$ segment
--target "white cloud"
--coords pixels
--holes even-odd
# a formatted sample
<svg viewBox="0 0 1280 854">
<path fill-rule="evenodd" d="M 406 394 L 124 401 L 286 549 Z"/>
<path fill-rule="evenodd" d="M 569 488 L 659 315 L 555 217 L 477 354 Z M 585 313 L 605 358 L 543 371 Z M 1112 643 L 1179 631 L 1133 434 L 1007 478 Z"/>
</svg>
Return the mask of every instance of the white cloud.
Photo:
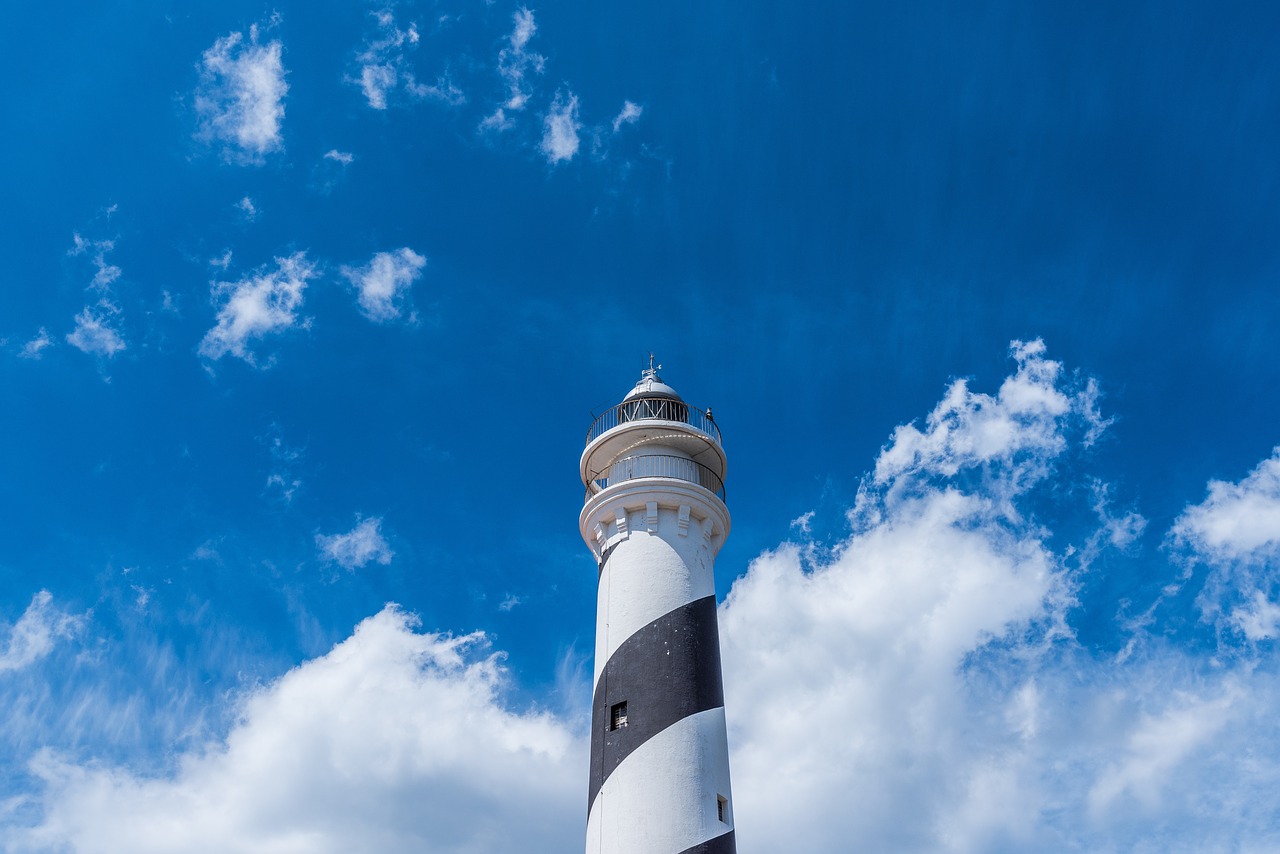
<svg viewBox="0 0 1280 854">
<path fill-rule="evenodd" d="M 1280 447 L 1238 483 L 1210 480 L 1206 500 L 1185 509 L 1170 530 L 1170 540 L 1187 559 L 1206 563 L 1212 568 L 1199 601 L 1209 620 L 1225 615 L 1228 622 L 1252 640 L 1280 637 L 1280 508 Z"/>
<path fill-rule="evenodd" d="M 328 160 L 334 161 L 344 166 L 350 165 L 355 160 L 354 155 L 348 152 L 342 152 L 336 149 L 332 149 L 324 154 L 324 158 Z"/>
<path fill-rule="evenodd" d="M 282 59 L 282 43 L 277 39 L 264 44 L 259 43 L 259 28 L 255 25 L 250 28 L 248 39 L 239 31 L 219 39 L 204 53 L 198 67 L 201 76 L 193 99 L 199 122 L 198 137 L 208 142 L 221 143 L 228 158 L 247 163 L 260 163 L 266 155 L 281 149 L 283 145 L 281 125 L 285 114 L 284 99 L 288 90 Z"/>
<path fill-rule="evenodd" d="M 522 599 L 514 594 L 507 594 L 503 600 L 498 606 L 498 610 L 502 612 L 509 612 L 522 603 Z"/>
<path fill-rule="evenodd" d="M 289 504 L 302 486 L 302 478 L 296 473 L 304 454 L 303 449 L 291 446 L 285 443 L 281 429 L 278 424 L 273 423 L 265 435 L 257 439 L 267 446 L 272 463 L 272 468 L 267 477 L 265 492 L 269 495 L 278 496 L 285 504 Z"/>
<path fill-rule="evenodd" d="M 619 132 L 623 125 L 637 123 L 643 112 L 643 107 L 627 100 L 619 113 L 613 120 L 612 125 L 614 133 Z"/>
<path fill-rule="evenodd" d="M 342 267 L 342 274 L 358 289 L 358 302 L 363 313 L 371 320 L 382 323 L 397 319 L 401 314 L 402 305 L 406 300 L 413 283 L 419 279 L 426 264 L 426 258 L 406 247 L 395 251 L 376 253 L 367 265 L 358 268 Z"/>
<path fill-rule="evenodd" d="M 371 107 L 381 110 L 386 109 L 387 105 L 386 96 L 388 90 L 396 85 L 396 73 L 392 66 L 384 64 L 374 65 L 367 64 L 361 67 L 360 78 L 361 89 Z"/>
<path fill-rule="evenodd" d="M 790 527 L 797 530 L 801 533 L 807 535 L 811 533 L 812 521 L 817 512 L 810 510 L 791 521 Z"/>
<path fill-rule="evenodd" d="M 1217 563 L 1246 560 L 1273 558 L 1280 554 L 1280 446 L 1237 484 L 1212 479 L 1208 485 L 1208 497 L 1200 504 L 1188 507 L 1174 523 L 1172 534 L 1205 559 Z"/>
<path fill-rule="evenodd" d="M 403 31 L 395 25 L 394 16 L 390 11 L 384 10 L 373 14 L 379 26 L 379 35 L 367 42 L 357 58 L 360 65 L 359 82 L 363 93 L 369 105 L 375 109 L 386 110 L 388 93 L 397 86 L 403 76 L 408 76 L 411 83 L 413 79 L 407 70 L 402 70 L 405 63 L 403 51 L 406 45 L 416 45 L 420 39 L 415 23 L 411 23 Z"/>
<path fill-rule="evenodd" d="M 73 233 L 73 248 L 67 251 L 70 256 L 90 255 L 95 268 L 95 273 L 90 286 L 101 291 L 106 291 L 122 274 L 121 268 L 108 262 L 106 258 L 107 253 L 114 250 L 115 245 L 113 240 L 107 240 L 95 241 L 86 239 L 78 233 Z"/>
<path fill-rule="evenodd" d="M 491 114 L 485 117 L 478 126 L 480 131 L 485 132 L 492 131 L 499 132 L 511 129 L 515 126 L 514 119 L 506 115 L 505 111 L 500 106 Z"/>
<path fill-rule="evenodd" d="M 526 7 L 522 7 L 513 14 L 513 28 L 504 47 L 498 53 L 498 72 L 507 87 L 507 96 L 494 112 L 483 120 L 480 126 L 482 130 L 506 130 L 515 124 L 510 115 L 524 110 L 532 94 L 532 90 L 528 79 L 529 75 L 542 73 L 545 66 L 545 57 L 527 49 L 537 30 L 533 12 Z"/>
<path fill-rule="evenodd" d="M 264 267 L 247 277 L 235 282 L 215 282 L 210 286 L 213 303 L 221 305 L 218 311 L 216 325 L 206 333 L 199 347 L 199 354 L 214 361 L 230 353 L 251 364 L 256 364 L 248 345 L 269 335 L 298 326 L 301 322 L 297 313 L 302 304 L 304 291 L 308 281 L 318 275 L 317 266 L 307 259 L 304 251 L 289 256 L 275 258 L 275 270 Z"/>
<path fill-rule="evenodd" d="M 1077 518 L 1097 514 L 1097 548 L 1127 548 L 1140 528 L 1135 516 L 1107 511 L 1108 489 L 1074 470 L 1078 450 L 1098 437 L 1097 386 L 1064 374 L 1039 345 L 1014 343 L 1015 370 L 994 395 L 954 383 L 923 427 L 898 428 L 863 483 L 845 540 L 830 548 L 790 543 L 758 557 L 719 609 L 735 801 L 742 854 L 769 852 L 1268 851 L 1280 848 L 1273 806 L 1280 798 L 1280 681 L 1271 656 L 1246 647 L 1213 659 L 1175 648 L 1160 633 L 1142 637 L 1123 658 L 1083 647 L 1070 634 L 1078 578 L 1071 548 L 1037 516 L 1046 493 L 1083 502 Z M 32 827 L 0 830 L 5 850 L 150 851 L 557 851 L 581 848 L 586 741 L 581 718 L 512 710 L 502 701 L 500 655 L 479 652 L 480 638 L 417 633 L 403 613 L 389 606 L 322 658 L 305 663 L 243 701 L 228 737 L 182 754 L 169 774 L 147 777 L 122 767 L 39 753 L 29 769 L 44 782 Z M 348 534 L 316 538 L 320 550 L 378 520 L 366 520 Z"/>
<path fill-rule="evenodd" d="M 1124 804 L 1127 796 L 1147 807 L 1157 806 L 1170 778 L 1195 750 L 1205 745 L 1228 723 L 1233 702 L 1238 699 L 1239 691 L 1229 690 L 1223 694 L 1209 698 L 1178 696 L 1155 715 L 1141 714 L 1126 740 L 1123 751 L 1105 766 L 1088 792 L 1087 801 L 1089 810 L 1094 816 Z"/>
<path fill-rule="evenodd" d="M 1018 461 L 1008 469 L 1006 488 L 1017 489 L 1021 478 L 1044 476 L 1044 469 L 1067 444 L 1060 427 L 1069 414 L 1091 414 L 1096 394 L 1083 393 L 1071 398 L 1057 385 L 1062 365 L 1043 358 L 1044 344 L 1038 340 L 1027 343 L 1016 341 L 1010 346 L 1019 370 L 1004 381 L 996 396 L 970 392 L 966 379 L 956 380 L 929 416 L 923 433 L 913 423 L 896 428 L 892 441 L 876 461 L 875 480 L 878 485 L 892 482 L 912 473 L 934 471 L 943 476 L 951 476 L 964 467 L 978 466 L 1006 459 Z"/>
<path fill-rule="evenodd" d="M 27 359 L 39 359 L 42 355 L 42 351 L 53 344 L 52 338 L 50 337 L 46 328 L 41 327 L 35 337 L 26 342 L 19 352 L 19 357 Z"/>
<path fill-rule="evenodd" d="M 257 219 L 259 212 L 250 196 L 244 196 L 235 206 L 241 213 L 246 221 L 251 222 Z"/>
<path fill-rule="evenodd" d="M 395 91 L 402 90 L 414 99 L 434 99 L 455 107 L 466 102 L 466 97 L 447 72 L 439 77 L 434 84 L 425 84 L 418 81 L 409 59 L 410 53 L 418 44 L 421 38 L 415 22 L 411 22 L 403 29 L 396 23 L 394 14 L 387 9 L 372 14 L 377 25 L 375 33 L 368 37 L 357 55 L 358 71 L 350 79 L 359 86 L 369 106 L 378 110 L 387 110 Z"/>
<path fill-rule="evenodd" d="M 71 637 L 82 625 L 82 618 L 69 615 L 56 608 L 53 604 L 52 595 L 46 590 L 40 590 L 33 598 L 30 604 L 10 631 L 4 650 L 0 654 L 0 673 L 19 670 L 28 667 L 48 655 L 59 639 Z"/>
<path fill-rule="evenodd" d="M 323 559 L 336 563 L 349 570 L 360 568 L 372 561 L 389 566 L 394 554 L 381 532 L 381 518 L 369 518 L 361 521 L 349 532 L 343 534 L 327 535 L 318 534 L 315 539 L 317 547 Z"/>
<path fill-rule="evenodd" d="M 93 306 L 87 306 L 75 317 L 75 329 L 65 337 L 67 342 L 86 353 L 110 358 L 127 347 L 125 340 L 112 325 L 113 320 L 120 314 L 119 308 L 105 298 Z"/>
<path fill-rule="evenodd" d="M 905 851 L 1106 850 L 1180 851 L 1273 849 L 1280 834 L 1258 805 L 1280 797 L 1280 727 L 1269 712 L 1280 692 L 1276 677 L 1247 665 L 1215 673 L 1155 640 L 1142 641 L 1123 659 L 1096 655 L 1076 644 L 1069 627 L 1077 583 L 1068 547 L 1052 548 L 1052 534 L 1031 512 L 1045 491 L 1067 492 L 1098 502 L 1097 491 L 1063 478 L 1070 451 L 1093 441 L 1104 423 L 1096 411 L 1097 386 L 1067 377 L 1039 343 L 1013 343 L 1017 368 L 994 395 L 976 393 L 965 380 L 953 384 L 922 428 L 899 426 L 860 492 L 847 539 L 832 548 L 790 543 L 755 560 L 721 605 L 721 633 L 736 808 L 743 820 L 741 850 L 834 852 L 852 849 Z M 1131 545 L 1140 519 L 1098 512 L 1097 548 Z"/>
<path fill-rule="evenodd" d="M 540 148 L 550 164 L 571 160 L 579 150 L 579 130 L 583 127 L 578 117 L 578 99 L 572 92 L 558 92 L 544 120 L 544 134 Z"/>
<path fill-rule="evenodd" d="M 321 658 L 307 662 L 243 700 L 227 738 L 186 753 L 167 776 L 145 777 L 126 768 L 95 763 L 82 765 L 49 751 L 39 752 L 28 768 L 44 783 L 38 824 L 28 828 L 8 827 L 1 838 L 7 851 L 150 852 L 339 852 L 420 851 L 486 854 L 570 850 L 581 845 L 584 744 L 548 712 L 511 710 L 503 701 L 504 674 L 499 654 L 487 654 L 481 634 L 459 637 L 415 632 L 413 619 L 392 606 L 359 624 L 353 635 Z"/>
<path fill-rule="evenodd" d="M 416 97 L 438 101 L 450 106 L 456 107 L 466 103 L 467 99 L 465 92 L 456 84 L 451 73 L 447 71 L 438 77 L 434 83 L 428 84 L 421 84 L 411 79 L 406 82 L 406 90 Z"/>
</svg>

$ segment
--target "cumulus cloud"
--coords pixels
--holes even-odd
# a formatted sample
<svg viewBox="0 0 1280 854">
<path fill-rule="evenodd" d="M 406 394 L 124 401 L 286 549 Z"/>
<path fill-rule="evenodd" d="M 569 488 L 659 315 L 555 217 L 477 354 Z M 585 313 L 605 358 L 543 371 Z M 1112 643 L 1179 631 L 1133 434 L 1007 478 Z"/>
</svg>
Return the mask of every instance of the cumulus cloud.
<svg viewBox="0 0 1280 854">
<path fill-rule="evenodd" d="M 221 144 L 227 158 L 246 163 L 261 163 L 266 155 L 283 148 L 281 124 L 285 115 L 284 100 L 288 90 L 282 58 L 282 45 L 279 39 L 260 44 L 258 25 L 249 28 L 247 40 L 244 33 L 235 32 L 219 39 L 203 55 L 198 65 L 199 81 L 194 98 L 199 124 L 197 136 L 206 142 Z"/>
<path fill-rule="evenodd" d="M 544 120 L 544 133 L 541 145 L 541 150 L 550 164 L 571 160 L 579 150 L 579 135 L 582 125 L 578 117 L 578 97 L 571 92 L 561 91 L 556 96 Z"/>
<path fill-rule="evenodd" d="M 75 328 L 65 337 L 68 343 L 85 353 L 109 358 L 126 349 L 126 342 L 113 324 L 120 313 L 119 307 L 105 299 L 92 306 L 87 306 L 75 317 Z"/>
<path fill-rule="evenodd" d="M 618 115 L 613 119 L 612 126 L 614 133 L 618 133 L 624 125 L 637 123 L 643 112 L 643 107 L 628 100 L 624 103 Z"/>
<path fill-rule="evenodd" d="M 316 534 L 316 544 L 322 558 L 338 564 L 348 570 L 353 570 L 363 567 L 372 561 L 384 565 L 389 565 L 394 554 L 381 532 L 382 518 L 369 518 L 358 522 L 355 528 L 346 533 L 330 535 Z"/>
<path fill-rule="evenodd" d="M 1239 483 L 1214 480 L 1208 483 L 1208 497 L 1199 504 L 1188 507 L 1175 522 L 1172 531 L 1175 537 L 1205 559 L 1217 563 L 1275 558 L 1280 555 L 1280 446 L 1269 458 L 1263 461 Z"/>
<path fill-rule="evenodd" d="M 0 655 L 0 674 L 25 668 L 35 663 L 49 654 L 59 639 L 71 637 L 82 625 L 82 618 L 67 614 L 54 606 L 51 592 L 42 589 L 35 595 L 27 608 L 12 628 L 4 648 Z"/>
<path fill-rule="evenodd" d="M 1123 661 L 1084 650 L 1073 638 L 1069 618 L 1076 603 L 1070 547 L 1053 548 L 1051 531 L 1033 513 L 1042 492 L 1069 486 L 1060 479 L 1072 452 L 1095 440 L 1105 423 L 1096 410 L 1097 384 L 1067 375 L 1037 341 L 1011 345 L 1017 368 L 992 395 L 971 390 L 968 380 L 954 383 L 922 425 L 907 424 L 894 431 L 849 513 L 850 535 L 833 547 L 789 543 L 756 559 L 721 605 L 721 636 L 737 815 L 753 818 L 741 849 L 826 851 L 1167 850 L 1192 851 L 1273 847 L 1280 840 L 1270 820 L 1251 806 L 1280 796 L 1280 750 L 1250 746 L 1274 744 L 1279 728 L 1267 711 L 1280 692 L 1275 673 L 1208 669 L 1186 654 L 1149 640 Z M 1131 544 L 1136 518 L 1105 515 L 1095 536 L 1099 546 Z M 1076 493 L 1096 501 L 1097 491 L 1082 487 Z"/>
<path fill-rule="evenodd" d="M 236 207 L 246 221 L 251 222 L 257 219 L 259 215 L 259 211 L 253 201 L 249 196 L 244 196 L 236 205 Z"/>
<path fill-rule="evenodd" d="M 1039 339 L 1029 342 L 1013 341 L 1010 349 L 1018 367 L 1016 373 L 1005 379 L 996 395 L 969 392 L 967 380 L 956 380 L 928 417 L 923 432 L 912 423 L 896 428 L 892 441 L 875 462 L 875 483 L 909 485 L 915 481 L 906 475 L 935 473 L 950 478 L 962 469 L 990 467 L 1002 477 L 998 486 L 1013 495 L 1027 483 L 1042 478 L 1068 441 L 1061 428 L 1067 417 L 1079 417 L 1085 429 L 1084 444 L 1090 444 L 1107 423 L 1097 412 L 1098 386 L 1090 379 L 1081 390 L 1070 396 L 1057 385 L 1062 369 L 1060 363 L 1043 358 L 1045 346 Z"/>
<path fill-rule="evenodd" d="M 198 352 L 207 359 L 216 360 L 228 354 L 238 357 L 251 364 L 256 364 L 250 345 L 272 334 L 296 327 L 302 323 L 298 315 L 307 282 L 319 274 L 316 265 L 307 259 L 305 252 L 297 252 L 289 256 L 275 258 L 275 269 L 265 267 L 236 282 L 214 282 L 211 286 L 211 299 L 219 308 L 215 326 L 205 334 Z"/>
<path fill-rule="evenodd" d="M 38 359 L 42 357 L 43 350 L 52 345 L 53 341 L 46 328 L 41 327 L 36 335 L 31 339 L 25 343 L 19 352 L 20 357 L 26 359 Z"/>
<path fill-rule="evenodd" d="M 354 160 L 354 155 L 348 152 L 343 152 L 336 149 L 332 149 L 324 154 L 324 158 L 338 163 L 343 166 L 350 165 Z"/>
<path fill-rule="evenodd" d="M 1081 451 L 1104 430 L 1096 384 L 1065 371 L 1035 342 L 1013 342 L 1014 369 L 993 394 L 976 390 L 977 381 L 954 382 L 927 418 L 895 429 L 864 481 L 840 543 L 788 542 L 758 557 L 735 583 L 719 611 L 739 847 L 752 852 L 1260 851 L 1280 848 L 1273 807 L 1280 797 L 1280 677 L 1271 656 L 1247 645 L 1208 659 L 1153 632 L 1120 657 L 1084 647 L 1072 634 L 1079 566 L 1044 516 L 1046 494 L 1081 501 L 1097 548 L 1130 548 L 1141 525 L 1136 514 L 1111 512 L 1108 487 L 1080 473 Z M 458 638 L 420 631 L 393 605 L 360 625 L 351 638 L 246 698 L 227 737 L 181 755 L 172 772 L 157 777 L 41 751 L 27 769 L 44 782 L 33 827 L 2 830 L 6 850 L 149 851 L 561 851 L 581 847 L 586 739 L 581 718 L 514 710 L 503 702 L 500 660 L 474 635 Z M 1194 531 L 1234 530 L 1208 524 L 1208 506 L 1267 491 L 1268 461 L 1239 483 L 1212 486 L 1204 515 L 1189 507 L 1178 530 L 1190 550 Z M 368 563 L 386 547 L 374 519 L 345 534 L 317 538 L 317 547 L 334 562 Z M 1253 533 L 1215 539 L 1233 560 L 1265 560 L 1270 535 Z M 792 530 L 807 537 L 812 517 L 805 514 Z"/>
<path fill-rule="evenodd" d="M 357 290 L 359 306 L 366 317 L 376 322 L 383 323 L 399 318 L 413 283 L 419 279 L 426 264 L 427 258 L 405 247 L 394 251 L 376 253 L 367 265 L 358 268 L 342 267 L 342 273 Z"/>
<path fill-rule="evenodd" d="M 8 851 L 151 852 L 314 852 L 411 851 L 504 853 L 569 850 L 581 844 L 584 744 L 549 712 L 512 710 L 503 702 L 504 673 L 499 655 L 487 652 L 482 634 L 461 637 L 417 632 L 413 618 L 391 606 L 358 625 L 353 635 L 323 657 L 303 664 L 243 700 L 228 737 L 187 753 L 168 776 L 146 777 L 122 767 L 78 763 L 49 751 L 39 752 L 28 768 L 44 783 L 38 824 L 5 830 Z"/>
<path fill-rule="evenodd" d="M 1212 568 L 1199 601 L 1208 619 L 1226 618 L 1226 623 L 1242 631 L 1251 641 L 1280 637 L 1280 463 L 1280 447 L 1237 484 L 1215 480 L 1208 483 L 1208 496 L 1201 503 L 1187 507 L 1173 525 L 1169 536 L 1176 549 L 1189 561 L 1207 564 Z"/>
</svg>

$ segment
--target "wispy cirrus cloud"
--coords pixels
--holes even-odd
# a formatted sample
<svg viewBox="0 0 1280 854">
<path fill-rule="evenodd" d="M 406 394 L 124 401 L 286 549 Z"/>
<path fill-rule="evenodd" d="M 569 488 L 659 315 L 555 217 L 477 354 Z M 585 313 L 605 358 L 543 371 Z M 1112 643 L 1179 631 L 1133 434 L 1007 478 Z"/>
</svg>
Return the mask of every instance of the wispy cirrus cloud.
<svg viewBox="0 0 1280 854">
<path fill-rule="evenodd" d="M 33 596 L 26 610 L 8 632 L 8 637 L 0 654 L 0 673 L 24 669 L 34 664 L 51 652 L 59 640 L 71 637 L 83 626 L 83 618 L 66 613 L 54 605 L 52 594 L 46 590 L 41 590 Z"/>
<path fill-rule="evenodd" d="M 202 56 L 198 65 L 199 81 L 193 98 L 198 121 L 197 138 L 207 143 L 220 145 L 227 160 L 249 164 L 263 163 L 266 155 L 283 149 L 282 123 L 285 113 L 284 100 L 288 91 L 282 58 L 283 46 L 279 39 L 260 43 L 261 29 L 256 24 L 250 27 L 247 34 L 235 32 L 218 39 Z"/>
<path fill-rule="evenodd" d="M 402 27 L 397 23 L 394 12 L 388 8 L 371 13 L 375 23 L 375 31 L 366 38 L 356 57 L 357 72 L 348 78 L 359 87 L 368 105 L 375 110 L 386 110 L 395 94 L 402 92 L 413 100 L 432 99 L 454 106 L 465 103 L 466 97 L 447 72 L 439 76 L 434 83 L 421 83 L 412 67 L 411 54 L 422 39 L 415 21 Z"/>
<path fill-rule="evenodd" d="M 99 290 L 107 290 L 122 274 L 121 268 L 107 261 L 106 255 L 115 248 L 115 240 L 88 240 L 78 233 L 73 233 L 73 247 L 68 252 L 68 256 L 88 256 L 96 269 L 90 286 Z"/>
<path fill-rule="evenodd" d="M 206 333 L 199 346 L 198 354 L 212 361 L 227 355 L 235 356 L 252 365 L 258 362 L 251 346 L 271 335 L 302 326 L 307 322 L 298 315 L 308 282 L 319 274 L 318 266 L 308 259 L 305 252 L 300 251 L 287 256 L 274 259 L 274 268 L 265 266 L 238 281 L 230 282 L 215 282 L 211 284 L 211 299 L 218 308 L 215 326 Z"/>
<path fill-rule="evenodd" d="M 637 123 L 643 113 L 643 107 L 627 100 L 619 112 L 612 121 L 612 129 L 615 134 L 619 132 L 623 126 Z"/>
<path fill-rule="evenodd" d="M 411 87 L 415 85 L 412 73 L 407 67 L 406 50 L 418 44 L 420 37 L 415 23 L 411 22 L 403 29 L 397 26 L 394 15 L 390 10 L 385 9 L 372 13 L 377 25 L 377 33 L 367 40 L 356 58 L 360 73 L 353 79 L 359 86 L 369 106 L 382 111 L 388 107 L 388 95 L 399 86 Z"/>
<path fill-rule="evenodd" d="M 280 424 L 272 423 L 264 436 L 259 437 L 258 441 L 267 446 L 272 465 L 266 479 L 265 493 L 278 498 L 286 505 L 291 503 L 298 490 L 302 487 L 302 480 L 297 471 L 304 454 L 304 449 L 293 446 L 285 442 Z"/>
<path fill-rule="evenodd" d="M 45 327 L 41 327 L 33 338 L 24 343 L 18 354 L 22 358 L 32 360 L 41 358 L 45 349 L 53 345 L 53 341 Z"/>
<path fill-rule="evenodd" d="M 513 28 L 504 47 L 499 50 L 497 61 L 498 72 L 507 89 L 507 96 L 494 111 L 482 121 L 481 128 L 485 130 L 506 130 L 513 126 L 513 114 L 524 111 L 532 94 L 531 75 L 541 74 L 545 66 L 545 57 L 529 49 L 529 44 L 538 31 L 533 11 L 523 6 L 513 14 Z"/>
<path fill-rule="evenodd" d="M 87 257 L 93 265 L 94 274 L 86 290 L 91 296 L 97 296 L 96 301 L 84 307 L 74 319 L 74 328 L 64 337 L 68 343 L 85 353 L 109 359 L 128 347 L 119 327 L 122 319 L 122 311 L 113 294 L 114 286 L 122 275 L 123 269 L 107 260 L 107 254 L 115 249 L 115 240 L 88 240 L 78 232 L 73 234 L 73 244 L 67 255 L 74 257 Z M 38 338 L 27 345 L 34 348 L 30 357 L 35 358 L 47 344 Z M 114 205 L 108 210 L 113 213 L 118 209 Z"/>
<path fill-rule="evenodd" d="M 357 157 L 352 153 L 333 148 L 324 153 L 316 164 L 312 166 L 310 188 L 322 194 L 329 194 L 345 177 L 348 169 Z"/>
<path fill-rule="evenodd" d="M 406 247 L 397 250 L 376 253 L 366 265 L 357 268 L 343 267 L 341 272 L 357 290 L 357 297 L 360 308 L 367 318 L 379 323 L 385 323 L 399 318 L 408 299 L 412 285 L 421 277 L 427 262 L 426 258 Z"/>
<path fill-rule="evenodd" d="M 511 14 L 511 29 L 502 40 L 493 61 L 500 95 L 487 101 L 475 122 L 478 134 L 490 140 L 512 133 L 517 145 L 538 150 L 551 165 L 567 162 L 579 154 L 584 127 L 579 99 L 567 82 L 552 92 L 541 81 L 547 66 L 547 58 L 533 46 L 539 30 L 534 10 L 522 5 Z M 434 100 L 459 108 L 468 102 L 468 96 L 450 70 L 450 65 L 474 70 L 475 62 L 468 55 L 457 56 L 431 84 L 422 83 L 413 67 L 412 57 L 424 37 L 416 22 L 401 23 L 389 8 L 371 14 L 375 26 L 356 53 L 355 67 L 347 79 L 359 88 L 370 107 L 383 111 L 401 100 Z M 616 116 L 590 126 L 592 156 L 597 160 L 605 159 L 610 137 L 639 120 L 645 108 L 627 99 Z M 490 88 L 494 83 L 477 81 L 469 71 L 463 85 L 470 89 Z M 438 19 L 443 27 L 447 16 Z"/>
<path fill-rule="evenodd" d="M 330 535 L 317 534 L 315 540 L 318 551 L 324 560 L 336 563 L 346 569 L 354 570 L 373 562 L 388 566 L 395 554 L 381 532 L 382 518 L 367 518 L 358 522 L 355 528 L 346 533 Z"/>
<path fill-rule="evenodd" d="M 246 222 L 253 222 L 259 217 L 260 212 L 251 197 L 245 195 L 236 203 L 235 207 Z"/>
</svg>

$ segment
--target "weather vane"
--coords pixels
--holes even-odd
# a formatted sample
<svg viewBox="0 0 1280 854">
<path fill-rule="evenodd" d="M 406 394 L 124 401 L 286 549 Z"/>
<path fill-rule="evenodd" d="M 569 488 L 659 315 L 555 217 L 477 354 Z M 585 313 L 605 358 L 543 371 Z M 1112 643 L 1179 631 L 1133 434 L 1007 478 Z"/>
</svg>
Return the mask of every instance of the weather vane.
<svg viewBox="0 0 1280 854">
<path fill-rule="evenodd" d="M 659 363 L 655 369 L 654 360 L 654 354 L 651 350 L 649 353 L 649 364 L 648 368 L 642 371 L 642 379 L 658 380 L 657 371 L 661 370 L 663 366 Z"/>
</svg>

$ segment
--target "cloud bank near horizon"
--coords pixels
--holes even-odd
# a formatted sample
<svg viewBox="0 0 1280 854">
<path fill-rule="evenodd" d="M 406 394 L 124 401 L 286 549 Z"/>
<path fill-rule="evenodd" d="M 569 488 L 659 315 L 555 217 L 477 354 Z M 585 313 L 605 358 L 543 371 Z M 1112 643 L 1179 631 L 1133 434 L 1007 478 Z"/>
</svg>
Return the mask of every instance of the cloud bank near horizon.
<svg viewBox="0 0 1280 854">
<path fill-rule="evenodd" d="M 870 850 L 931 851 L 1081 850 L 1204 851 L 1270 848 L 1280 842 L 1272 817 L 1280 775 L 1280 739 L 1271 711 L 1280 697 L 1270 644 L 1279 537 L 1274 455 L 1237 483 L 1210 482 L 1205 500 L 1188 506 L 1168 533 L 1169 585 L 1189 584 L 1186 565 L 1205 565 L 1210 573 L 1198 600 L 1202 618 L 1218 632 L 1216 650 L 1180 646 L 1151 621 L 1135 623 L 1121 653 L 1091 651 L 1074 637 L 1081 576 L 1099 550 L 1131 548 L 1141 515 L 1113 509 L 1086 453 L 1106 431 L 1097 382 L 1065 370 L 1039 341 L 1011 343 L 1014 370 L 989 394 L 957 379 L 922 422 L 899 426 L 869 469 L 841 540 L 829 544 L 802 537 L 758 556 L 719 608 L 736 813 L 742 852 L 847 850 L 851 840 Z M 36 752 L 28 766 L 44 789 L 22 807 L 39 815 L 29 826 L 3 831 L 11 850 L 149 851 L 367 851 L 417 847 L 450 852 L 552 851 L 578 847 L 585 818 L 586 721 L 542 707 L 513 708 L 499 654 L 479 635 L 454 637 L 421 630 L 410 616 L 389 605 L 328 652 L 240 699 L 229 732 L 183 753 L 170 773 L 148 774 L 47 749 Z M 1057 501 L 1081 501 L 1097 521 L 1073 543 L 1056 536 Z M 72 641 L 55 631 L 47 643 Z"/>
</svg>

